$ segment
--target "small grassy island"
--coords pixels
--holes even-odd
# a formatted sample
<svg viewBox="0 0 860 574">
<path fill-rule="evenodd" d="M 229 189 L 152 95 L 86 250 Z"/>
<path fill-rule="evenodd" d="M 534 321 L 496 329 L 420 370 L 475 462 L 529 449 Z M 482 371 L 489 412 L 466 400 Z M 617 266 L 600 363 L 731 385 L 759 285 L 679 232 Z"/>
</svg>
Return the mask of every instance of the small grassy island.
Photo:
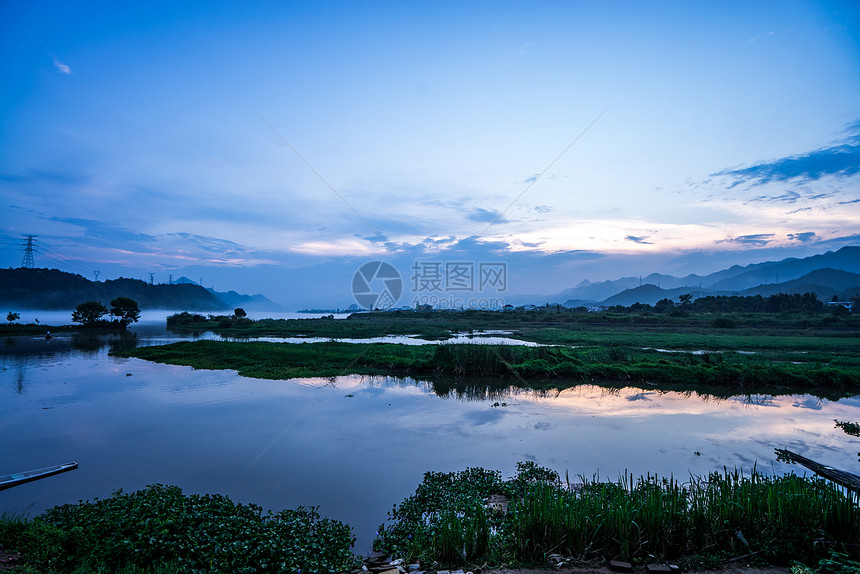
<svg viewBox="0 0 860 574">
<path fill-rule="evenodd" d="M 348 374 L 421 376 L 496 377 L 510 385 L 531 388 L 568 387 L 584 381 L 668 385 L 691 388 L 700 386 L 727 387 L 743 393 L 762 388 L 809 389 L 840 393 L 856 391 L 860 386 L 860 359 L 841 357 L 799 362 L 791 351 L 761 351 L 753 355 L 728 352 L 716 352 L 699 354 L 673 353 L 623 346 L 571 348 L 562 346 L 532 347 L 505 345 L 475 345 L 463 344 L 411 346 L 385 343 L 359 344 L 332 342 L 298 344 L 198 341 L 117 351 L 119 355 L 204 369 L 235 369 L 243 376 L 272 379 L 288 379 L 302 377 L 329 377 Z"/>
<path fill-rule="evenodd" d="M 429 339 L 445 339 L 457 333 L 505 332 L 510 337 L 542 346 L 448 344 L 413 346 L 388 343 L 361 344 L 335 341 L 297 344 L 263 342 L 211 341 L 185 342 L 119 351 L 120 355 L 205 369 L 234 369 L 244 376 L 273 379 L 338 376 L 350 374 L 423 376 L 492 377 L 511 385 L 534 388 L 567 387 L 586 381 L 695 388 L 702 385 L 744 392 L 764 388 L 790 390 L 815 389 L 833 396 L 860 390 L 860 316 L 802 312 L 751 312 L 728 315 L 699 312 L 652 313 L 625 308 L 595 313 L 553 306 L 538 309 L 505 312 L 465 311 L 359 313 L 344 319 L 251 320 L 245 317 L 178 314 L 168 318 L 168 328 L 181 332 L 213 331 L 230 338 L 274 337 L 363 338 L 406 334 Z"/>
</svg>

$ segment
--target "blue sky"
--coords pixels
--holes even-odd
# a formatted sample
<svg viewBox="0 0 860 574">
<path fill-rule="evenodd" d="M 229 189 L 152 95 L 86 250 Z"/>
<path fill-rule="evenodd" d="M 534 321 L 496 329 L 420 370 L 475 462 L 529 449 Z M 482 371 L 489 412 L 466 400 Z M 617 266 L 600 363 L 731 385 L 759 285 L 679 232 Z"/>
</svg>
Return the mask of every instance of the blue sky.
<svg viewBox="0 0 860 574">
<path fill-rule="evenodd" d="M 349 282 L 358 265 L 371 260 L 391 261 L 405 276 L 413 260 L 507 262 L 510 292 L 551 294 L 581 282 L 648 273 L 706 273 L 731 265 L 819 253 L 860 242 L 860 11 L 857 2 L 352 2 L 58 3 L 0 3 L 0 254 L 2 266 L 21 265 L 20 234 L 39 234 L 36 263 L 100 277 L 188 275 L 220 290 L 258 291 L 288 306 L 350 303 Z"/>
</svg>

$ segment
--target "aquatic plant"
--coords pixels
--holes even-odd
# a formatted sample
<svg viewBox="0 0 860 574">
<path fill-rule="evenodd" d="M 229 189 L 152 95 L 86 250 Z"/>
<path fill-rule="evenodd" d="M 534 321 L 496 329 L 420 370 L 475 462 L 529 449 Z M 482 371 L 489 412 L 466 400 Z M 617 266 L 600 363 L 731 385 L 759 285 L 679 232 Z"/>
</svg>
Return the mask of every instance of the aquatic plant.
<svg viewBox="0 0 860 574">
<path fill-rule="evenodd" d="M 31 521 L 9 519 L 0 521 L 0 543 L 25 555 L 36 572 L 102 571 L 111 572 L 155 569 L 164 572 L 280 572 L 327 573 L 348 570 L 356 564 L 351 549 L 354 542 L 351 529 L 342 523 L 321 517 L 313 507 L 264 514 L 260 506 L 235 503 L 222 495 L 186 495 L 176 486 L 153 485 L 132 493 L 115 492 L 110 498 L 54 507 Z"/>
<path fill-rule="evenodd" d="M 860 513 L 857 496 L 820 479 L 792 475 L 764 476 L 754 469 L 749 475 L 736 470 L 681 480 L 647 475 L 639 478 L 626 474 L 616 481 L 584 480 L 574 488 L 549 469 L 521 465 L 515 478 L 501 482 L 499 474 L 476 467 L 460 473 L 428 473 L 417 491 L 389 514 L 389 524 L 381 526 L 374 548 L 413 560 L 447 564 L 478 563 L 544 563 L 550 553 L 586 560 L 603 559 L 640 560 L 689 560 L 698 555 L 727 559 L 743 556 L 762 562 L 785 564 L 794 559 L 814 563 L 828 547 L 840 550 L 855 549 L 860 540 Z M 510 497 L 508 511 L 503 515 L 482 504 L 487 497 L 498 492 Z M 451 548 L 468 550 L 454 553 Z"/>
</svg>

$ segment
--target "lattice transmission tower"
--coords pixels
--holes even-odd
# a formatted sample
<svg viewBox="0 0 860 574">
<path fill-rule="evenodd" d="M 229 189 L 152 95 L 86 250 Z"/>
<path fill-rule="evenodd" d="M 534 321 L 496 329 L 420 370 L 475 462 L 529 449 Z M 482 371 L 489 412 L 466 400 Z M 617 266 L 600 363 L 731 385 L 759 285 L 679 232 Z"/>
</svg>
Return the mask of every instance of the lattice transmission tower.
<svg viewBox="0 0 860 574">
<path fill-rule="evenodd" d="M 23 244 L 24 250 L 24 254 L 21 267 L 24 268 L 35 268 L 34 257 L 33 257 L 35 241 L 36 235 L 24 235 L 27 241 Z"/>
</svg>

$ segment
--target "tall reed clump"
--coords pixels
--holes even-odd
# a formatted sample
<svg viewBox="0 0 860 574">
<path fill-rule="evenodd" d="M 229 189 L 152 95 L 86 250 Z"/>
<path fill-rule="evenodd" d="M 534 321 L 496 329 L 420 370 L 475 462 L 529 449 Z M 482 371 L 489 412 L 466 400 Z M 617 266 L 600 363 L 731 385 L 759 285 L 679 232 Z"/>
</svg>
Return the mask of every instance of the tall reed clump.
<svg viewBox="0 0 860 574">
<path fill-rule="evenodd" d="M 499 472 L 476 468 L 469 468 L 462 472 L 450 473 L 428 472 L 414 494 L 407 498 L 388 514 L 393 524 L 380 526 L 374 548 L 409 559 L 428 562 L 436 561 L 447 564 L 462 564 L 473 562 L 493 553 L 489 547 L 490 540 L 500 527 L 502 516 L 484 507 L 483 499 L 490 494 L 503 492 L 505 487 Z"/>
<path fill-rule="evenodd" d="M 625 475 L 616 482 L 584 481 L 574 492 L 547 484 L 538 484 L 513 506 L 509 519 L 516 559 L 527 561 L 542 561 L 548 553 L 554 553 L 581 558 L 618 558 L 626 560 L 649 554 L 664 556 L 679 556 L 684 545 L 684 524 L 688 491 L 676 480 L 647 476 L 636 480 L 630 475 Z"/>
<path fill-rule="evenodd" d="M 860 541 L 860 516 L 858 497 L 820 479 L 792 475 L 764 476 L 754 469 L 748 476 L 736 470 L 681 481 L 673 477 L 644 476 L 636 478 L 626 474 L 613 482 L 583 479 L 574 489 L 562 484 L 554 472 L 521 462 L 516 477 L 502 482 L 498 473 L 474 468 L 461 473 L 428 473 L 416 492 L 390 513 L 391 524 L 381 528 L 374 547 L 408 559 L 454 565 L 468 563 L 544 563 L 550 553 L 581 559 L 680 560 L 703 556 L 721 560 L 744 556 L 774 564 L 787 564 L 794 559 L 813 563 L 831 550 L 855 552 Z M 511 498 L 505 515 L 482 504 L 491 494 L 503 494 Z"/>
<path fill-rule="evenodd" d="M 770 477 L 752 472 L 748 477 L 736 470 L 712 474 L 705 480 L 693 480 L 690 484 L 690 515 L 692 524 L 689 530 L 691 545 L 702 548 L 715 547 L 734 553 L 758 552 L 773 560 L 788 557 L 803 560 L 811 559 L 815 555 L 817 543 L 824 541 L 833 541 L 844 544 L 857 544 L 860 540 L 860 513 L 857 494 L 837 487 L 823 479 L 800 477 L 793 474 Z"/>
</svg>

